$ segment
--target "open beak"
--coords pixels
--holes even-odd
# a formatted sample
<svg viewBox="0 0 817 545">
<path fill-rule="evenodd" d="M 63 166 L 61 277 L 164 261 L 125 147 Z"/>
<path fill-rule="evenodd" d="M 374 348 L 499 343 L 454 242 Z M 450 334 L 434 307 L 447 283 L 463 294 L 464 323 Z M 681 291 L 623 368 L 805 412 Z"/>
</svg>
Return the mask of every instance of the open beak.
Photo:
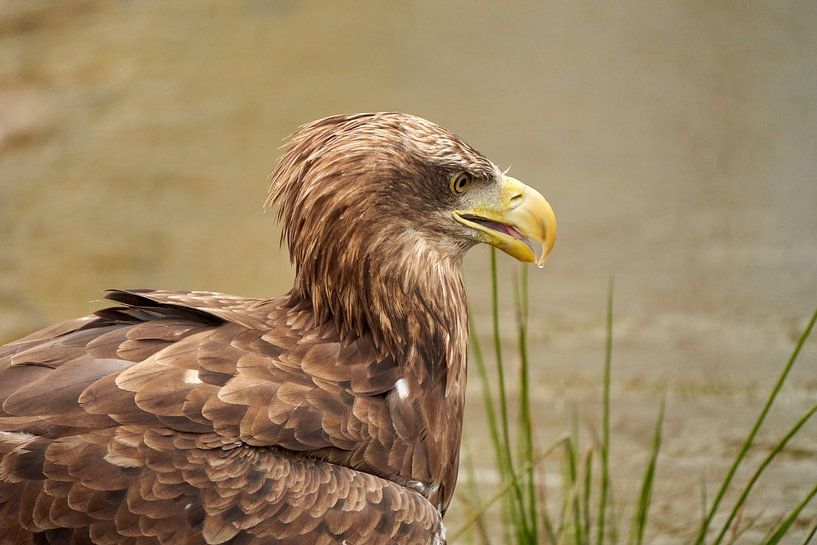
<svg viewBox="0 0 817 545">
<path fill-rule="evenodd" d="M 453 211 L 453 217 L 459 222 L 477 231 L 478 237 L 481 241 L 492 245 L 523 262 L 535 262 L 541 268 L 553 249 L 557 232 L 557 224 L 555 215 L 550 205 L 540 193 L 512 177 L 504 176 L 498 194 L 476 198 L 475 206 L 469 209 Z"/>
</svg>

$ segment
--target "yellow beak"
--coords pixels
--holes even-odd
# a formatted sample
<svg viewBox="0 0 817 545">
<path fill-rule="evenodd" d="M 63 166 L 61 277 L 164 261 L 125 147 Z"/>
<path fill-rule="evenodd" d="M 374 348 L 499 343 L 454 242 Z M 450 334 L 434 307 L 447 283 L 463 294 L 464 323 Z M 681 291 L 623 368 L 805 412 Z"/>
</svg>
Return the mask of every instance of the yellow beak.
<svg viewBox="0 0 817 545">
<path fill-rule="evenodd" d="M 557 224 L 555 215 L 550 205 L 544 197 L 534 189 L 511 177 L 504 176 L 498 192 L 476 197 L 474 207 L 464 210 L 453 211 L 454 218 L 459 222 L 477 231 L 477 238 L 484 242 L 492 245 L 523 262 L 535 262 L 541 268 L 552 251 L 557 233 Z"/>
</svg>

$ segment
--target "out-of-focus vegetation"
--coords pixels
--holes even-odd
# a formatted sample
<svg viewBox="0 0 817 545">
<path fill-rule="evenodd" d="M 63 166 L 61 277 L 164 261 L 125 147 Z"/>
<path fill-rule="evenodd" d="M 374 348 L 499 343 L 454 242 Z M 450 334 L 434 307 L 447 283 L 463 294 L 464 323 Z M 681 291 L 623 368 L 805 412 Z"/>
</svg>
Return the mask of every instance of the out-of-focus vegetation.
<svg viewBox="0 0 817 545">
<path fill-rule="evenodd" d="M 530 401 L 530 355 L 527 342 L 528 318 L 527 268 L 523 268 L 514 287 L 518 349 L 517 382 L 519 394 L 514 408 L 507 394 L 506 377 L 512 376 L 503 354 L 499 315 L 499 282 L 496 265 L 496 252 L 491 250 L 494 367 L 490 370 L 478 337 L 473 337 L 472 349 L 479 376 L 496 467 L 503 483 L 485 500 L 471 464 L 466 464 L 466 489 L 470 508 L 463 525 L 450 534 L 449 543 L 455 543 L 461 538 L 484 545 L 495 543 L 522 545 L 643 545 L 650 518 L 654 485 L 661 446 L 665 406 L 663 400 L 658 410 L 649 452 L 645 453 L 643 476 L 630 514 L 624 513 L 614 502 L 615 467 L 610 464 L 609 452 L 615 441 L 610 429 L 610 394 L 613 346 L 613 285 L 611 281 L 607 302 L 606 339 L 604 351 L 601 434 L 593 433 L 591 444 L 582 448 L 578 414 L 571 429 L 544 446 L 540 445 Z M 746 455 L 755 445 L 756 434 L 764 423 L 817 321 L 816 309 L 778 377 L 711 501 L 702 489 L 702 512 L 699 520 L 689 520 L 688 542 L 693 545 L 715 545 L 741 543 L 740 538 L 757 523 L 757 513 L 745 513 L 746 501 L 755 485 L 767 469 L 817 411 L 816 403 L 790 426 L 765 453 L 762 461 L 757 465 L 747 462 Z M 817 493 L 816 481 L 809 484 L 805 496 L 777 521 L 765 525 L 765 536 L 759 541 L 743 541 L 760 545 L 774 545 L 794 539 L 807 545 L 817 533 L 817 522 L 801 514 Z M 563 454 L 556 463 L 562 466 L 563 486 L 552 496 L 536 467 Z M 486 522 L 485 514 L 496 505 L 502 524 L 499 531 Z M 750 473 L 744 483 L 734 483 L 739 468 Z M 797 522 L 810 528 L 800 536 L 797 531 Z M 515 409 L 515 422 L 508 416 Z M 724 501 L 731 490 L 731 502 Z"/>
</svg>

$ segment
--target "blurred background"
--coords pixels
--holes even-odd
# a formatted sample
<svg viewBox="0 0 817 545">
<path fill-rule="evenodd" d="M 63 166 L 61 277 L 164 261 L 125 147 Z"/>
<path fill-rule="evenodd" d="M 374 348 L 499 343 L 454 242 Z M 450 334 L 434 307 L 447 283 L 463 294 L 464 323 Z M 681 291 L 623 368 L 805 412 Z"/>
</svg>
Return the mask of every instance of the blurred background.
<svg viewBox="0 0 817 545">
<path fill-rule="evenodd" d="M 666 428 L 649 535 L 652 543 L 678 543 L 699 517 L 701 483 L 718 483 L 817 302 L 817 9 L 815 2 L 626 1 L 622 2 L 331 2 L 242 0 L 233 2 L 65 1 L 1 1 L 0 13 L 0 341 L 8 341 L 55 320 L 86 314 L 98 308 L 103 288 L 201 289 L 262 297 L 286 292 L 293 276 L 272 215 L 262 213 L 268 178 L 284 138 L 302 123 L 333 113 L 400 109 L 446 126 L 551 200 L 560 221 L 560 241 L 545 269 L 530 271 L 535 417 L 543 443 L 567 428 L 573 413 L 598 423 L 607 282 L 615 274 L 612 454 L 621 509 L 635 494 L 659 401 L 667 398 Z M 817 430 L 811 426 L 758 488 L 746 511 L 772 521 L 791 507 L 817 478 Z M 810 343 L 759 441 L 767 444 L 817 400 L 817 343 Z M 466 279 L 479 334 L 489 331 L 488 250 L 478 247 L 466 260 Z M 471 392 L 465 445 L 475 453 L 486 447 L 478 392 Z M 502 290 L 509 343 L 514 331 L 509 280 Z M 495 478 L 489 458 L 477 456 L 478 474 L 488 487 Z M 509 277 L 519 265 L 501 255 L 502 274 Z M 449 518 L 461 517 L 463 505 L 456 500 Z"/>
</svg>

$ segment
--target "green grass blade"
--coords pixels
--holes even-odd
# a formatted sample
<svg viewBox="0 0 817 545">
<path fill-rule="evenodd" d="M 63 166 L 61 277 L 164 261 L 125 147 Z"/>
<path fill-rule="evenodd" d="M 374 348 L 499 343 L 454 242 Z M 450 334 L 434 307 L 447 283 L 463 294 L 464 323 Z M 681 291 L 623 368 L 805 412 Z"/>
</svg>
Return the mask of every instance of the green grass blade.
<svg viewBox="0 0 817 545">
<path fill-rule="evenodd" d="M 547 543 L 551 545 L 556 545 L 557 539 L 549 512 L 548 507 L 548 497 L 546 483 L 546 473 L 544 469 L 544 464 L 537 465 L 540 485 L 537 490 L 539 498 L 538 502 L 541 507 L 540 514 L 542 523 L 547 539 Z"/>
<path fill-rule="evenodd" d="M 469 491 L 469 495 L 473 498 L 473 508 L 482 504 L 481 496 L 476 478 L 476 474 L 470 448 L 466 450 L 465 462 L 467 479 L 467 483 Z M 475 521 L 477 532 L 483 545 L 491 545 L 491 541 L 487 529 L 484 518 L 481 514 Z"/>
<path fill-rule="evenodd" d="M 801 335 L 786 365 L 774 386 L 754 424 L 750 432 L 744 441 L 741 448 L 720 487 L 713 503 L 704 520 L 694 543 L 698 545 L 703 544 L 710 525 L 726 492 L 730 485 L 738 468 L 749 450 L 759 429 L 764 422 L 766 417 L 796 360 L 805 342 L 809 336 L 817 320 L 817 311 L 816 309 L 807 326 Z"/>
<path fill-rule="evenodd" d="M 474 332 L 470 337 L 474 359 L 481 383 L 481 387 L 491 443 L 494 449 L 496 466 L 502 482 L 508 479 L 511 474 L 505 457 L 506 453 L 502 445 L 496 414 L 491 385 L 484 356 L 478 336 Z M 513 505 L 506 504 L 502 515 L 509 520 L 514 520 L 512 513 Z M 511 525 L 503 523 L 502 528 L 505 535 L 504 543 L 510 542 L 508 531 Z M 472 316 L 470 316 L 470 331 L 475 332 L 475 327 Z"/>
<path fill-rule="evenodd" d="M 511 449 L 509 426 L 507 391 L 506 387 L 499 316 L 499 281 L 497 268 L 496 249 L 491 247 L 490 256 L 492 299 L 492 320 L 493 336 L 497 369 L 497 380 L 499 395 L 500 423 L 501 439 L 499 444 L 504 451 L 503 458 L 507 473 L 511 475 L 516 475 Z M 530 531 L 526 515 L 524 498 L 522 488 L 517 479 L 511 479 L 513 493 L 509 508 L 512 521 L 512 526 L 517 532 L 517 540 L 520 544 L 529 542 Z"/>
<path fill-rule="evenodd" d="M 779 525 L 771 536 L 767 540 L 763 542 L 763 545 L 776 545 L 784 537 L 798 517 L 800 513 L 808 504 L 817 493 L 817 485 L 815 485 L 806 496 Z"/>
<path fill-rule="evenodd" d="M 494 398 L 491 388 L 491 383 L 478 335 L 472 333 L 470 337 L 474 359 L 480 379 L 483 403 L 485 409 L 491 443 L 494 449 L 496 467 L 499 472 L 502 483 L 512 474 L 509 470 L 509 465 L 504 457 L 506 453 L 501 440 L 494 403 Z M 513 505 L 506 504 L 502 516 L 508 520 L 514 520 L 512 513 Z M 504 543 L 510 543 L 510 537 L 507 533 L 511 525 L 503 523 L 502 528 L 505 535 Z M 469 316 L 471 332 L 476 332 L 472 316 Z"/>
<path fill-rule="evenodd" d="M 642 545 L 644 533 L 647 524 L 652 495 L 653 487 L 658 455 L 661 447 L 662 439 L 662 431 L 665 409 L 665 401 L 662 399 L 654 432 L 651 452 L 643 480 L 631 528 L 630 537 L 628 542 L 637 545 Z"/>
<path fill-rule="evenodd" d="M 603 412 L 602 438 L 601 449 L 601 486 L 599 502 L 597 538 L 597 545 L 602 545 L 604 541 L 609 487 L 609 457 L 610 435 L 610 393 L 612 353 L 613 299 L 613 279 L 611 278 L 609 284 L 607 302 L 606 335 L 604 371 Z"/>
<path fill-rule="evenodd" d="M 498 276 L 496 256 L 496 251 L 493 247 L 490 254 L 492 301 L 492 323 L 495 354 L 498 376 L 499 399 L 502 437 L 506 448 L 510 448 L 508 409 L 505 381 L 504 367 L 499 314 Z M 510 459 L 510 452 L 508 449 L 507 456 Z"/>
<path fill-rule="evenodd" d="M 505 453 L 501 446 L 500 434 L 494 407 L 494 402 L 492 393 L 486 364 L 478 336 L 475 333 L 470 336 L 474 359 L 480 379 L 484 406 L 488 423 L 489 431 L 492 444 L 495 448 L 495 452 L 499 471 L 504 475 L 507 465 L 502 462 Z M 470 327 L 471 331 L 475 331 L 475 328 L 472 317 Z"/>
<path fill-rule="evenodd" d="M 481 506 L 466 516 L 463 524 L 453 532 L 449 534 L 447 543 L 453 543 L 463 535 L 493 504 L 504 496 L 518 484 L 519 479 L 533 467 L 537 465 L 561 446 L 568 438 L 568 434 L 562 434 L 556 438 L 527 463 L 520 468 L 519 472 L 514 474 L 511 479 L 502 484 Z"/>
<path fill-rule="evenodd" d="M 744 504 L 751 490 L 761 475 L 774 459 L 785 447 L 788 442 L 817 411 L 817 405 L 814 405 L 811 409 L 804 414 L 781 440 L 774 447 L 763 461 L 747 483 L 722 528 L 713 545 L 719 545 L 723 539 L 737 514 L 740 509 Z"/>
<path fill-rule="evenodd" d="M 584 465 L 584 485 L 582 501 L 583 501 L 582 507 L 584 531 L 584 535 L 587 536 L 587 542 L 589 543 L 591 528 L 591 517 L 590 508 L 592 492 L 593 451 L 592 449 L 588 449 L 585 456 Z"/>
<path fill-rule="evenodd" d="M 778 525 L 782 523 L 786 517 L 785 513 L 784 515 L 776 516 L 776 520 L 772 522 L 770 527 L 763 537 L 759 542 L 760 544 L 764 544 L 768 542 L 771 538 L 778 528 Z"/>
<path fill-rule="evenodd" d="M 581 503 L 581 495 L 583 488 L 583 481 L 580 477 L 579 470 L 581 466 L 573 438 L 569 438 L 565 444 L 564 484 L 562 497 L 561 542 L 577 545 L 587 543 L 587 539 L 583 532 L 582 515 L 580 511 Z"/>
<path fill-rule="evenodd" d="M 518 430 L 519 449 L 518 458 L 521 463 L 530 460 L 533 455 L 534 443 L 530 388 L 530 375 L 527 334 L 528 328 L 528 266 L 522 265 L 519 284 L 516 290 L 516 304 L 518 346 L 520 361 L 519 372 L 520 376 L 519 411 Z M 529 538 L 533 544 L 539 543 L 538 515 L 535 476 L 532 468 L 525 477 L 527 507 L 527 518 L 530 522 L 530 533 Z"/>
<path fill-rule="evenodd" d="M 574 436 L 575 430 L 565 443 L 566 457 L 568 463 L 567 472 L 570 493 L 568 495 L 569 499 L 565 502 L 571 515 L 570 519 L 572 524 L 575 543 L 581 544 L 585 542 L 584 537 L 584 528 L 581 521 L 580 502 L 579 489 L 580 491 L 579 470 L 580 465 L 577 450 L 573 445 L 577 442 Z"/>
</svg>

